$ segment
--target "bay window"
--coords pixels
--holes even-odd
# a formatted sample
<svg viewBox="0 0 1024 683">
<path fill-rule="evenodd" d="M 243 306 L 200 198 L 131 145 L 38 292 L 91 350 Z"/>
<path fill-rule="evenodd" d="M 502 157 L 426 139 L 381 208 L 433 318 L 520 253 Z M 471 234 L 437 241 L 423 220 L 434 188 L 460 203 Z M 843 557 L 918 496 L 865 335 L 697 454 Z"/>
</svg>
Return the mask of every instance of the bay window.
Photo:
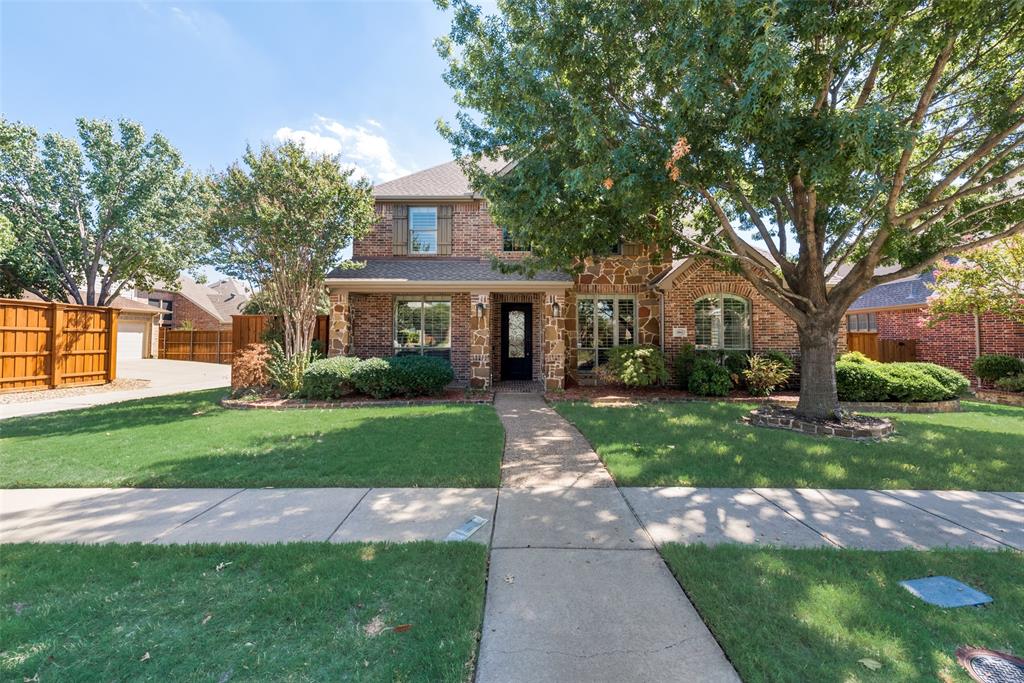
<svg viewBox="0 0 1024 683">
<path fill-rule="evenodd" d="M 609 349 L 621 345 L 635 344 L 636 303 L 632 297 L 597 296 L 577 296 L 577 366 L 580 371 L 589 372 L 607 362 Z"/>
<path fill-rule="evenodd" d="M 414 354 L 438 356 L 448 358 L 450 353 L 451 339 L 451 302 L 449 298 L 435 297 L 403 297 L 395 298 L 394 329 L 394 348 L 396 354 Z"/>
<path fill-rule="evenodd" d="M 747 351 L 751 349 L 751 312 L 749 300 L 736 296 L 727 294 L 718 294 L 698 299 L 695 303 L 695 343 L 698 348 Z"/>
</svg>

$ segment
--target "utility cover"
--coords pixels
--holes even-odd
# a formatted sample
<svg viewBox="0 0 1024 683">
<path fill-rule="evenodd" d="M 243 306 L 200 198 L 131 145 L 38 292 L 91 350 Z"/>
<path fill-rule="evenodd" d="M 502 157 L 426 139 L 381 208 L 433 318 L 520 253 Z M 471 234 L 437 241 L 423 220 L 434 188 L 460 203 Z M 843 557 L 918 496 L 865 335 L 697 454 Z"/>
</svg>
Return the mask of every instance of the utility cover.
<svg viewBox="0 0 1024 683">
<path fill-rule="evenodd" d="M 986 594 L 950 577 L 944 576 L 929 577 L 903 581 L 899 583 L 914 595 L 930 604 L 946 608 L 954 607 L 973 606 L 991 602 L 992 598 Z"/>
<path fill-rule="evenodd" d="M 445 537 L 447 541 L 465 541 L 484 525 L 487 521 L 486 519 L 475 515 Z"/>
<path fill-rule="evenodd" d="M 956 652 L 958 661 L 975 681 L 982 683 L 1024 683 L 1024 660 L 1008 653 L 978 648 L 959 648 Z"/>
</svg>

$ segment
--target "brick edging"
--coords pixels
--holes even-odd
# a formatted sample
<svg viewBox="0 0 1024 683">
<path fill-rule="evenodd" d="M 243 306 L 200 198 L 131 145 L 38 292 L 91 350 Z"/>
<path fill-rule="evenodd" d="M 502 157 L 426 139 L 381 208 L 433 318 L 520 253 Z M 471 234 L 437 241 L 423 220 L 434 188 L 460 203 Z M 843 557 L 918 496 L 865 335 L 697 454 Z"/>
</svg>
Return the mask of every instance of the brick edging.
<svg viewBox="0 0 1024 683">
<path fill-rule="evenodd" d="M 742 397 L 700 397 L 696 396 L 658 397 L 628 396 L 616 401 L 605 401 L 591 399 L 563 397 L 547 393 L 543 396 L 548 403 L 582 401 L 595 405 L 612 405 L 632 403 L 670 403 L 721 402 L 741 404 L 768 404 L 786 407 L 790 407 L 795 404 L 794 400 L 784 398 Z M 852 411 L 879 412 L 895 412 L 913 414 L 959 412 L 961 408 L 960 398 L 946 401 L 926 402 L 839 402 L 842 408 Z M 1021 399 L 1024 406 L 1024 394 Z"/>
<path fill-rule="evenodd" d="M 387 399 L 367 401 L 308 401 L 292 399 L 269 401 L 246 401 L 226 398 L 219 401 L 220 405 L 228 409 L 247 410 L 290 410 L 313 409 L 341 409 L 365 407 L 387 407 L 392 406 L 399 407 L 429 405 L 480 405 L 493 404 L 494 396 L 492 392 L 487 396 L 476 398 L 466 398 L 458 399 L 446 398 L 419 400 L 411 399 Z"/>
</svg>

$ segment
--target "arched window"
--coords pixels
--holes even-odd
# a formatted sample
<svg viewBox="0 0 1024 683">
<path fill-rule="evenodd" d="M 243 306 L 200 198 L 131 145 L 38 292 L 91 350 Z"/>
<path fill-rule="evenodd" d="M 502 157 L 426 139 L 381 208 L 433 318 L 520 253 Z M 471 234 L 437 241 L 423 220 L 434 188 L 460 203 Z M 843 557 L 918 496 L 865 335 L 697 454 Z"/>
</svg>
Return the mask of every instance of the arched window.
<svg viewBox="0 0 1024 683">
<path fill-rule="evenodd" d="M 751 310 L 749 301 L 738 296 L 727 294 L 717 294 L 698 299 L 695 303 L 695 339 L 697 348 L 706 348 L 728 350 L 751 350 Z"/>
</svg>

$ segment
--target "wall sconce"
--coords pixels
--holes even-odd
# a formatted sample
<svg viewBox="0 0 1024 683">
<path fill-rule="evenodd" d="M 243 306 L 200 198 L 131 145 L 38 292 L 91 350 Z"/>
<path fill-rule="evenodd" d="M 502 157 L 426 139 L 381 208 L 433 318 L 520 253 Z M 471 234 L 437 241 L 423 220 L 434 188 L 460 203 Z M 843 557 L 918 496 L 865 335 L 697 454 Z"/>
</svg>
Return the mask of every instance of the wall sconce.
<svg viewBox="0 0 1024 683">
<path fill-rule="evenodd" d="M 478 318 L 483 318 L 485 311 L 485 304 L 481 302 L 476 304 L 476 314 Z"/>
<path fill-rule="evenodd" d="M 552 306 L 552 314 L 554 318 L 561 318 L 561 308 L 559 302 L 555 301 Z"/>
</svg>

